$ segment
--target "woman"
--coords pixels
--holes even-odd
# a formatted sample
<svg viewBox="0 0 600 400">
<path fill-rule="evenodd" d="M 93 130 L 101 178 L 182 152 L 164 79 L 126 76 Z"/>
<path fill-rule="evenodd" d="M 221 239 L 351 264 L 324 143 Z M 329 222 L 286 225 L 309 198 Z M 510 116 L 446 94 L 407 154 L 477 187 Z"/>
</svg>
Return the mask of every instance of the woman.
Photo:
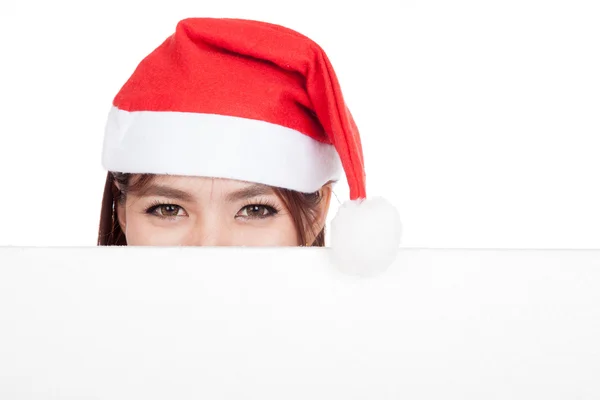
<svg viewBox="0 0 600 400">
<path fill-rule="evenodd" d="M 308 194 L 256 184 L 225 179 L 212 179 L 200 177 L 122 174 L 124 173 L 109 173 L 105 190 L 99 241 L 99 245 L 136 245 L 265 246 L 295 246 L 299 244 L 324 247 L 324 220 L 326 216 L 331 191 L 330 184 L 316 192 Z M 114 205 L 117 213 L 111 213 Z"/>
<path fill-rule="evenodd" d="M 350 188 L 351 203 L 342 207 L 351 222 L 356 213 L 364 212 L 358 229 L 372 235 L 364 224 L 373 216 L 382 215 L 376 223 L 398 223 L 393 207 L 380 203 L 365 206 L 366 191 L 362 149 L 358 130 L 344 102 L 336 75 L 324 51 L 309 38 L 284 27 L 256 21 L 229 19 L 194 18 L 180 21 L 174 34 L 143 60 L 115 98 L 107 122 L 103 152 L 103 165 L 108 171 L 100 224 L 98 245 L 287 246 L 324 246 L 324 227 L 331 196 L 331 185 L 345 172 Z M 343 234 L 357 234 L 356 230 L 345 230 Z"/>
</svg>

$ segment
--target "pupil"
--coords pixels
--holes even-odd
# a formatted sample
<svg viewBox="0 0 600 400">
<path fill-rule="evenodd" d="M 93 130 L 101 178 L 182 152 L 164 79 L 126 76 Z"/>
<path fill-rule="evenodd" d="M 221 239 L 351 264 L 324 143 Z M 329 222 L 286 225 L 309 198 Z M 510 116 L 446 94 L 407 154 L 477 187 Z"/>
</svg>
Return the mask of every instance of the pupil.
<svg viewBox="0 0 600 400">
<path fill-rule="evenodd" d="M 168 206 L 164 206 L 163 210 L 167 213 L 165 214 L 171 214 L 177 211 L 176 206 L 170 205 L 166 205 Z"/>
<path fill-rule="evenodd" d="M 260 214 L 261 208 L 261 206 L 257 205 L 253 205 L 255 206 L 251 206 L 250 212 L 253 214 Z"/>
</svg>

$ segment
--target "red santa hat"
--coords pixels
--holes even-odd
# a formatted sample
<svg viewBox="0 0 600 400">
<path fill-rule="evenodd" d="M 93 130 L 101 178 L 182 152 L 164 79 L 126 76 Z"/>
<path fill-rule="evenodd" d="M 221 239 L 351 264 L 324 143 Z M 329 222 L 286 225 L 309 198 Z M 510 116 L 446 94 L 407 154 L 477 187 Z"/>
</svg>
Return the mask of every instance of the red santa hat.
<svg viewBox="0 0 600 400">
<path fill-rule="evenodd" d="M 366 274 L 386 268 L 393 260 L 399 248 L 401 229 L 399 215 L 393 206 L 381 198 L 367 200 L 364 161 L 359 131 L 344 101 L 338 80 L 326 53 L 312 40 L 290 29 L 263 22 L 234 19 L 190 18 L 179 22 L 174 33 L 142 61 L 114 99 L 106 127 L 103 154 L 103 166 L 109 171 L 225 178 L 257 183 L 308 193 L 319 190 L 324 184 L 337 180 L 344 172 L 350 188 L 350 200 L 341 206 L 331 225 L 332 254 L 339 266 L 348 272 Z"/>
</svg>

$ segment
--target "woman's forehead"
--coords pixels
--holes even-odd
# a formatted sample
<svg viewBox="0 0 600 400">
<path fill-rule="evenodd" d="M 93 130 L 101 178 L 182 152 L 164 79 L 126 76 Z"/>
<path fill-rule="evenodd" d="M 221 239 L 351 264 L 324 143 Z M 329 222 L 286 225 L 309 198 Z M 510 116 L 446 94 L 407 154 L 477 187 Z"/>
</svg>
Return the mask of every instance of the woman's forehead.
<svg viewBox="0 0 600 400">
<path fill-rule="evenodd" d="M 263 194 L 274 193 L 273 189 L 268 186 L 260 184 L 230 179 L 192 176 L 155 175 L 149 183 L 149 186 L 155 186 L 168 187 L 194 194 L 210 192 L 213 194 L 221 194 L 226 195 L 233 192 L 246 191 L 253 191 L 259 194 Z"/>
</svg>

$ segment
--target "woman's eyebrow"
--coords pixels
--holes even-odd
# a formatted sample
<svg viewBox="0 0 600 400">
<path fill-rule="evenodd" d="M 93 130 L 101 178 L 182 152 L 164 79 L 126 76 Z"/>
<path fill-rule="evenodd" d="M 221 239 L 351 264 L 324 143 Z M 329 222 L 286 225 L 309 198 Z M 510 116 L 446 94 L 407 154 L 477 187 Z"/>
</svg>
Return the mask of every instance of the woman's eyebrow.
<svg viewBox="0 0 600 400">
<path fill-rule="evenodd" d="M 234 191 L 230 193 L 226 196 L 226 201 L 233 202 L 257 196 L 273 194 L 273 192 L 271 188 L 267 186 L 259 184 L 253 184 L 242 189 Z"/>
<path fill-rule="evenodd" d="M 187 202 L 191 202 L 195 199 L 191 194 L 182 190 L 167 186 L 154 184 L 151 184 L 140 193 L 140 197 L 151 196 L 156 196 L 165 197 Z"/>
</svg>

